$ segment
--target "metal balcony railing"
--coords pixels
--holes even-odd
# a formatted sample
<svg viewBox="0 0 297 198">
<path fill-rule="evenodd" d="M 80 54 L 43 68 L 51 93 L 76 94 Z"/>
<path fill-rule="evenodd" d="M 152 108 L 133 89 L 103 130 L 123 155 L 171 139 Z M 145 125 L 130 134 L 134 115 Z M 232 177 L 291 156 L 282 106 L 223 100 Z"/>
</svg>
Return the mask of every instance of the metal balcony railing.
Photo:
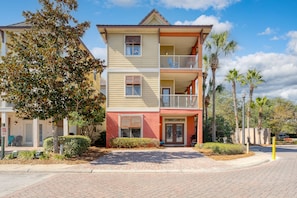
<svg viewBox="0 0 297 198">
<path fill-rule="evenodd" d="M 198 60 L 197 56 L 193 55 L 161 55 L 160 58 L 160 64 L 161 68 L 176 69 L 198 69 Z"/>
<path fill-rule="evenodd" d="M 160 107 L 163 108 L 175 108 L 177 109 L 182 108 L 197 109 L 198 107 L 198 97 L 197 95 L 193 95 L 175 94 L 168 95 L 164 94 L 161 94 L 160 99 Z"/>
</svg>

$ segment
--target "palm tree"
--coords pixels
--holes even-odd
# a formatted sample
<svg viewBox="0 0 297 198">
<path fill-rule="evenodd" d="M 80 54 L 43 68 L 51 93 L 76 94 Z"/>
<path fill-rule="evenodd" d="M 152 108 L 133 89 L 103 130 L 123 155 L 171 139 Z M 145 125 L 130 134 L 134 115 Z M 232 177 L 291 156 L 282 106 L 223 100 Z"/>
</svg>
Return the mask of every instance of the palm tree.
<svg viewBox="0 0 297 198">
<path fill-rule="evenodd" d="M 234 68 L 234 69 L 229 71 L 225 78 L 226 81 L 231 82 L 232 86 L 233 103 L 234 107 L 234 113 L 236 126 L 235 133 L 235 142 L 238 143 L 239 141 L 239 123 L 238 118 L 237 105 L 236 88 L 236 82 L 240 82 L 242 80 L 243 76 L 243 75 L 239 73 L 239 71 Z"/>
<path fill-rule="evenodd" d="M 255 101 L 255 105 L 259 108 L 258 112 L 259 110 L 258 117 L 258 128 L 259 138 L 260 142 L 259 142 L 261 145 L 261 140 L 260 135 L 262 127 L 263 113 L 263 107 L 267 105 L 269 101 L 267 97 L 265 95 L 264 97 L 260 98 L 262 97 L 257 97 Z"/>
<path fill-rule="evenodd" d="M 227 55 L 234 51 L 237 45 L 238 44 L 234 41 L 228 41 L 229 33 L 230 32 L 226 31 L 222 33 L 215 33 L 211 34 L 209 39 L 206 43 L 205 48 L 209 51 L 210 55 L 209 55 L 211 70 L 212 70 L 212 74 L 213 84 L 212 82 L 213 88 L 213 110 L 212 114 L 213 118 L 212 127 L 212 139 L 215 143 L 216 139 L 216 129 L 215 108 L 215 98 L 216 88 L 215 77 L 216 69 L 218 68 L 219 64 L 219 56 L 222 54 Z"/>
<path fill-rule="evenodd" d="M 250 128 L 249 124 L 251 115 L 251 111 L 252 99 L 254 89 L 257 88 L 258 85 L 264 82 L 263 76 L 260 73 L 260 72 L 255 69 L 250 69 L 246 74 L 245 78 L 242 80 L 242 84 L 244 85 L 248 85 L 249 87 L 249 103 L 247 113 L 247 121 L 248 135 L 248 139 L 250 136 L 250 132 L 249 128 Z"/>
<path fill-rule="evenodd" d="M 206 90 L 207 87 L 205 83 L 206 81 L 207 75 L 208 77 L 209 64 L 209 60 L 207 56 L 205 54 L 203 57 L 203 120 L 204 122 L 205 115 L 206 113 L 206 121 L 207 119 L 207 108 L 209 104 L 209 99 L 209 95 L 207 95 L 208 98 L 206 98 Z"/>
</svg>

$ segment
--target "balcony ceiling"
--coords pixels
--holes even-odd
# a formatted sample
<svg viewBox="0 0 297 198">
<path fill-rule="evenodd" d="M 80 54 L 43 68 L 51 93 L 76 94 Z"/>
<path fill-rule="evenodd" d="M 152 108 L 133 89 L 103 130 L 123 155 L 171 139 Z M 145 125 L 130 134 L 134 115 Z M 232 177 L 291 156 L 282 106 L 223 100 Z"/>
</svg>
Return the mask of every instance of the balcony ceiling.
<svg viewBox="0 0 297 198">
<path fill-rule="evenodd" d="M 160 79 L 163 80 L 174 80 L 175 84 L 175 93 L 185 93 L 186 90 L 189 85 L 191 84 L 192 80 L 195 80 L 198 75 L 196 74 L 198 73 L 171 73 L 165 72 L 167 73 L 161 73 Z"/>
<path fill-rule="evenodd" d="M 190 55 L 192 50 L 192 47 L 195 46 L 196 40 L 197 42 L 197 37 L 161 37 L 160 40 L 160 44 L 161 46 L 164 45 L 174 46 L 175 50 L 175 55 Z"/>
</svg>

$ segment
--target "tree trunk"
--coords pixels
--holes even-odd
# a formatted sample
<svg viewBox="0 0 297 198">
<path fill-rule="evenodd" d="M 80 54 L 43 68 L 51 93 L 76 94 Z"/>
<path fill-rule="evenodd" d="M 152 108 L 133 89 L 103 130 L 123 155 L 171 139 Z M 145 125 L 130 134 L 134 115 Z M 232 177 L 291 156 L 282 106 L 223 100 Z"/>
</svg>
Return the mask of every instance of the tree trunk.
<svg viewBox="0 0 297 198">
<path fill-rule="evenodd" d="M 213 105 L 212 118 L 213 116 L 212 125 L 212 141 L 215 142 L 216 142 L 216 118 L 215 114 L 216 116 L 215 111 L 215 96 L 216 90 L 215 75 L 216 67 L 212 67 L 212 71 L 213 83 L 212 81 L 213 85 L 213 96 L 212 101 L 213 99 L 212 103 L 213 101 L 212 107 Z"/>
<path fill-rule="evenodd" d="M 247 126 L 248 132 L 247 136 L 249 142 L 250 139 L 250 122 L 251 110 L 252 96 L 253 92 L 253 88 L 251 86 L 249 94 L 249 102 L 247 112 Z"/>
<path fill-rule="evenodd" d="M 57 125 L 56 122 L 52 122 L 52 126 L 53 140 L 53 152 L 55 153 L 59 153 L 59 150 L 58 137 Z"/>
<path fill-rule="evenodd" d="M 236 125 L 235 134 L 235 142 L 238 143 L 239 143 L 239 126 L 237 107 L 236 91 L 236 84 L 234 80 L 232 83 L 232 86 L 233 98 L 234 108 L 234 112 Z"/>
</svg>

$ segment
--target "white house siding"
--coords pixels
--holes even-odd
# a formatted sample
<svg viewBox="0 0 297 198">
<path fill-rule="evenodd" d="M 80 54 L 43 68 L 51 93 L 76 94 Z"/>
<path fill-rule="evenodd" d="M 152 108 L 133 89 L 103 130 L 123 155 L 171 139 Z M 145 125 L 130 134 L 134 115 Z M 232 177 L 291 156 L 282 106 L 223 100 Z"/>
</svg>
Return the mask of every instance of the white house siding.
<svg viewBox="0 0 297 198">
<path fill-rule="evenodd" d="M 113 108 L 117 107 L 121 108 L 134 107 L 146 107 L 150 108 L 159 106 L 159 98 L 158 94 L 159 88 L 158 89 L 159 83 L 159 73 L 155 72 L 147 72 L 141 73 L 133 72 L 119 73 L 113 72 L 108 74 L 108 82 L 109 86 L 108 87 L 108 106 Z M 125 97 L 125 75 L 138 75 L 142 76 L 142 97 Z"/>
<path fill-rule="evenodd" d="M 131 35 L 129 34 L 108 34 L 108 53 L 109 55 L 108 68 L 123 68 L 127 69 L 138 68 L 159 68 L 159 61 L 158 56 L 159 58 L 158 45 L 159 47 L 158 40 L 158 34 L 134 34 L 137 35 L 141 35 L 142 39 L 142 52 L 141 56 L 133 56 L 129 57 L 125 56 L 125 35 Z"/>
</svg>

